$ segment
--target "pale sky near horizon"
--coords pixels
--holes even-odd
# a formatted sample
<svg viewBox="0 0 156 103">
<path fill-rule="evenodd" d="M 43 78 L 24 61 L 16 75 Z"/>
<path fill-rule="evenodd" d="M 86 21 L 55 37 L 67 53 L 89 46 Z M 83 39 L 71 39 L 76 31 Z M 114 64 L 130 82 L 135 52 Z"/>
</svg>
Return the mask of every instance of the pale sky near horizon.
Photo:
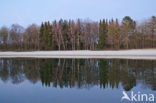
<svg viewBox="0 0 156 103">
<path fill-rule="evenodd" d="M 100 19 L 107 18 L 105 19 L 117 18 L 120 20 L 125 16 L 129 16 L 133 18 L 131 19 L 138 20 L 142 20 L 150 18 L 152 16 L 156 16 L 156 0 L 0 0 L 0 27 L 4 25 L 7 26 L 11 26 L 11 24 L 16 23 L 21 25 L 25 27 L 33 23 L 40 25 L 41 22 L 48 21 L 59 20 L 60 18 L 65 19 L 74 19 L 74 20 L 78 18 L 84 19 L 88 18 L 92 20 L 97 21 Z"/>
</svg>

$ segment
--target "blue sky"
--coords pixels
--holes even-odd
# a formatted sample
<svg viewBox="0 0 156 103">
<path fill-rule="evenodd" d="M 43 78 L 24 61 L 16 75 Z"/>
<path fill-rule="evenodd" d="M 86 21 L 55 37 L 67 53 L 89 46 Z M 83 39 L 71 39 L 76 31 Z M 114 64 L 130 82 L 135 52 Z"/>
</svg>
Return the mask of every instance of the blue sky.
<svg viewBox="0 0 156 103">
<path fill-rule="evenodd" d="M 135 20 L 142 21 L 140 20 L 146 19 L 152 16 L 156 16 L 156 0 L 0 0 L 0 26 L 5 25 L 5 26 L 9 26 L 14 23 L 17 23 L 23 26 L 27 26 L 33 23 L 39 24 L 43 21 L 48 21 L 59 20 L 60 18 L 67 19 L 74 19 L 74 20 L 78 18 L 85 19 L 89 18 L 92 20 L 98 21 L 100 19 L 105 18 L 109 19 L 113 18 L 117 18 L 121 20 L 124 16 L 130 16 Z"/>
</svg>

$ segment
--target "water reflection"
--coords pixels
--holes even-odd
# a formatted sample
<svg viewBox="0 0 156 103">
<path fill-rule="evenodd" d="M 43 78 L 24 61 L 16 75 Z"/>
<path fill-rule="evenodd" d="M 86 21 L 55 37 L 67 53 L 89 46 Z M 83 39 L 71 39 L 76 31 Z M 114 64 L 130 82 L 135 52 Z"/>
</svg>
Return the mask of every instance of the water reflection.
<svg viewBox="0 0 156 103">
<path fill-rule="evenodd" d="M 56 87 L 58 86 L 62 88 L 67 87 L 76 87 L 80 88 L 85 87 L 91 87 L 95 85 L 100 85 L 101 88 L 106 88 L 111 85 L 111 88 L 118 88 L 120 83 L 124 89 L 124 90 L 129 91 L 139 83 L 143 83 L 144 87 L 149 88 L 153 90 L 156 90 L 156 61 L 150 60 L 137 60 L 109 59 L 32 59 L 28 58 L 22 59 L 24 58 L 8 59 L 9 58 L 2 59 L 1 57 L 0 62 L 0 77 L 3 82 L 12 81 L 13 84 L 23 83 L 26 79 L 30 81 L 32 83 L 36 83 L 37 81 L 41 81 L 43 86 L 48 86 L 46 87 L 52 86 Z"/>
</svg>

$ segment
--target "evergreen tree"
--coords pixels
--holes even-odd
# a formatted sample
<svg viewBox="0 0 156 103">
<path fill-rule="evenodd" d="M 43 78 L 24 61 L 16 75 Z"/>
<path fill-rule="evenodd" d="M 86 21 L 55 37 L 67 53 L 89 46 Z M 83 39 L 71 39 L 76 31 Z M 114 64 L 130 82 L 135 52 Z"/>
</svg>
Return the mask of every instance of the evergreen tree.
<svg viewBox="0 0 156 103">
<path fill-rule="evenodd" d="M 51 29 L 52 31 L 50 23 L 48 20 L 47 29 L 47 41 L 48 49 L 51 49 L 52 39 L 52 33 Z"/>
<path fill-rule="evenodd" d="M 43 49 L 43 40 L 44 28 L 44 24 L 42 22 L 40 29 L 40 37 L 39 35 L 40 41 L 39 39 L 40 43 L 39 41 L 40 45 L 40 49 Z"/>
<path fill-rule="evenodd" d="M 122 22 L 121 26 L 123 39 L 122 40 L 123 47 L 127 49 L 129 48 L 130 38 L 128 37 L 134 34 L 134 31 L 136 27 L 136 22 L 132 20 L 129 16 L 125 16 L 122 21 Z"/>
<path fill-rule="evenodd" d="M 52 49 L 55 50 L 57 49 L 57 22 L 55 20 L 52 25 L 52 29 L 51 27 L 52 31 Z"/>
<path fill-rule="evenodd" d="M 81 41 L 82 43 L 81 38 L 81 23 L 79 18 L 77 21 L 77 27 L 76 40 L 76 46 L 77 50 L 80 50 L 81 48 Z"/>
<path fill-rule="evenodd" d="M 107 24 L 105 20 L 101 21 L 100 19 L 99 28 L 99 35 L 98 48 L 99 49 L 101 50 L 106 48 L 106 44 L 107 30 Z"/>
<path fill-rule="evenodd" d="M 65 44 L 65 49 L 68 49 L 68 42 L 70 37 L 68 35 L 68 27 L 69 29 L 68 25 L 68 21 L 64 20 L 62 26 L 63 35 L 63 39 Z"/>
</svg>

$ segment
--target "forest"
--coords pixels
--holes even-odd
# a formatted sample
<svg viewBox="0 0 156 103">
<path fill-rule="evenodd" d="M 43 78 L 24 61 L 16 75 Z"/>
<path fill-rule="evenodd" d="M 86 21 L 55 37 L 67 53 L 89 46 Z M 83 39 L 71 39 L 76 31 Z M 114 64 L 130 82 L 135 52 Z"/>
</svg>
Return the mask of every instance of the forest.
<svg viewBox="0 0 156 103">
<path fill-rule="evenodd" d="M 18 24 L 14 24 L 10 27 L 2 26 L 0 29 L 0 51 L 25 51 L 46 50 L 108 50 L 133 49 L 152 48 L 156 48 L 156 17 L 154 16 L 146 20 L 139 22 L 138 22 L 134 20 L 130 17 L 129 16 L 125 16 L 120 22 L 118 19 L 109 19 L 111 20 L 103 19 L 99 21 L 85 20 L 78 19 L 76 20 L 65 20 L 61 19 L 57 21 L 55 20 L 52 22 L 48 21 L 46 22 L 42 22 L 41 26 L 34 24 L 30 25 L 26 28 L 25 28 Z"/>
</svg>

